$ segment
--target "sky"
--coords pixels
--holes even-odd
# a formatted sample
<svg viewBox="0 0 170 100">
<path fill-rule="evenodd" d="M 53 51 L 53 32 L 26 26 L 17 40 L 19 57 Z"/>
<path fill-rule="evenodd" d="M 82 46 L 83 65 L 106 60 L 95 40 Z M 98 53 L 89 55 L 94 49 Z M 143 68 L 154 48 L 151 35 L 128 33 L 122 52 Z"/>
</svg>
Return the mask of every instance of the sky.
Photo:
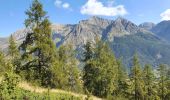
<svg viewBox="0 0 170 100">
<path fill-rule="evenodd" d="M 108 19 L 113 19 L 113 20 L 120 16 L 125 18 L 137 24 L 137 25 L 144 22 L 151 22 L 158 23 L 163 20 L 170 20 L 170 0 L 40 0 L 44 7 L 44 10 L 48 12 L 48 17 L 49 15 L 50 21 L 54 24 L 75 24 L 79 22 L 81 20 L 87 19 L 93 16 L 97 16 Z M 23 29 L 25 27 L 24 24 L 24 20 L 28 17 L 25 15 L 25 11 L 30 7 L 32 0 L 0 0 L 0 37 L 6 37 L 10 35 L 12 33 L 19 29 Z"/>
</svg>

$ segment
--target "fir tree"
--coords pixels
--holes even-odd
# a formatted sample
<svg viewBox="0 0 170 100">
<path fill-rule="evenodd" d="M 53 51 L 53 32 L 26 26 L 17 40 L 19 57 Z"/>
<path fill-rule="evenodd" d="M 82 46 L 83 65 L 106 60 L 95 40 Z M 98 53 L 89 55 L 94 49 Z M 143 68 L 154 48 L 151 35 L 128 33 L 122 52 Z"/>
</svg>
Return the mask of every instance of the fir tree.
<svg viewBox="0 0 170 100">
<path fill-rule="evenodd" d="M 84 49 L 83 58 L 85 58 L 81 60 L 85 63 L 83 64 L 85 64 L 83 70 L 83 75 L 84 87 L 86 91 L 87 89 L 87 92 L 92 92 L 92 90 L 91 89 L 93 88 L 92 84 L 94 83 L 90 83 L 93 81 L 93 78 L 91 73 L 95 72 L 94 71 L 92 64 L 89 63 L 90 61 L 93 57 L 93 51 L 92 48 L 93 50 L 91 43 L 89 41 L 85 44 Z M 88 91 L 89 90 L 91 91 Z"/>
</svg>

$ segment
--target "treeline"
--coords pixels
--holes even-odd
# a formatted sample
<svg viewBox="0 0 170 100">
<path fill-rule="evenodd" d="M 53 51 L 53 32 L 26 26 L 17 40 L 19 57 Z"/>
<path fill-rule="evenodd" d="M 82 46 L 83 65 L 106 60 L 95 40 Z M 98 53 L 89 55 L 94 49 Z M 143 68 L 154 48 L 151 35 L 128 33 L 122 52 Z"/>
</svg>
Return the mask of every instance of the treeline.
<svg viewBox="0 0 170 100">
<path fill-rule="evenodd" d="M 0 96 L 2 100 L 12 99 L 17 100 L 17 94 L 22 94 L 22 92 L 17 92 L 18 90 L 17 84 L 18 84 L 20 80 L 26 80 L 33 84 L 51 89 L 52 88 L 56 88 L 80 93 L 84 93 L 88 95 L 93 95 L 110 100 L 170 100 L 170 69 L 165 65 L 161 64 L 157 69 L 153 69 L 151 65 L 147 64 L 142 68 L 139 61 L 137 54 L 134 55 L 133 62 L 133 66 L 131 66 L 130 72 L 127 72 L 127 68 L 122 65 L 121 59 L 116 59 L 112 51 L 109 47 L 108 43 L 96 39 L 96 43 L 87 42 L 84 46 L 82 52 L 83 52 L 80 58 L 80 60 L 76 59 L 76 52 L 71 44 L 60 46 L 58 49 L 53 42 L 52 37 L 51 24 L 47 17 L 42 5 L 38 0 L 34 0 L 30 8 L 26 12 L 27 18 L 25 21 L 25 25 L 29 32 L 26 37 L 22 44 L 18 47 L 13 36 L 10 37 L 9 42 L 9 46 L 7 56 L 0 51 L 0 75 L 3 76 L 2 82 L 0 79 Z M 79 64 L 83 65 L 83 71 L 78 68 Z M 31 100 L 30 98 L 26 99 L 25 98 L 29 95 L 25 94 L 23 98 L 24 100 Z"/>
</svg>

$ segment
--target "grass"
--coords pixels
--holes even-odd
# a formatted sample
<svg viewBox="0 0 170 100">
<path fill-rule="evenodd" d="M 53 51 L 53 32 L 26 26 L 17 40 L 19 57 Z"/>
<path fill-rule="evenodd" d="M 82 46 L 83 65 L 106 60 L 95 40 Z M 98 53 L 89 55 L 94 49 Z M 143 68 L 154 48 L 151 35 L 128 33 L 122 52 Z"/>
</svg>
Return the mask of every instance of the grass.
<svg viewBox="0 0 170 100">
<path fill-rule="evenodd" d="M 27 96 L 28 94 L 30 95 L 34 95 L 31 97 L 37 98 L 35 97 L 39 97 L 35 100 L 43 99 L 44 100 L 48 100 L 48 98 L 45 99 L 43 98 L 45 94 L 46 96 L 48 92 L 51 99 L 49 100 L 87 100 L 86 97 L 87 99 L 87 95 L 75 93 L 68 91 L 66 91 L 58 89 L 52 89 L 48 90 L 50 89 L 40 87 L 34 86 L 28 82 L 24 81 L 23 81 L 19 83 L 18 86 L 21 89 L 27 92 Z M 89 97 L 92 98 L 89 100 L 101 100 L 103 99 L 93 96 Z M 0 83 L 2 82 L 3 78 L 4 77 L 0 77 Z"/>
<path fill-rule="evenodd" d="M 63 95 L 71 96 L 77 98 L 77 100 L 80 100 L 78 99 L 82 100 L 86 100 L 87 96 L 87 95 L 80 94 L 71 92 L 58 89 L 51 89 L 49 90 L 46 88 L 39 87 L 33 86 L 27 82 L 20 82 L 18 86 L 23 89 L 31 92 L 34 93 L 42 94 L 46 93 L 50 92 L 48 93 L 52 96 L 50 97 L 55 97 L 55 95 L 60 94 L 60 96 Z M 91 100 L 103 100 L 100 98 L 98 98 L 94 96 L 90 97 L 93 99 Z"/>
</svg>

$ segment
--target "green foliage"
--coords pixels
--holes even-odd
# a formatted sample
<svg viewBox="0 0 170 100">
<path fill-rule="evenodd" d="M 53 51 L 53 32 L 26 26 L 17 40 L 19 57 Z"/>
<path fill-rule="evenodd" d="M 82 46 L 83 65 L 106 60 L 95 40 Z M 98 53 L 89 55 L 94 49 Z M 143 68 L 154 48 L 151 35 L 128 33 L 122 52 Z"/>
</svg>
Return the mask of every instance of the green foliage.
<svg viewBox="0 0 170 100">
<path fill-rule="evenodd" d="M 9 44 L 8 51 L 8 55 L 10 62 L 12 65 L 12 69 L 10 70 L 17 72 L 18 72 L 18 69 L 20 65 L 20 55 L 19 50 L 15 41 L 14 37 L 11 35 L 9 39 Z"/>
<path fill-rule="evenodd" d="M 150 100 L 158 98 L 157 97 L 156 95 L 157 95 L 155 91 L 156 91 L 156 83 L 155 85 L 156 77 L 155 76 L 152 68 L 151 65 L 146 64 L 143 71 L 143 78 L 144 84 L 145 98 L 144 96 L 145 100 Z"/>
<path fill-rule="evenodd" d="M 102 97 L 106 97 L 112 94 L 112 93 L 115 88 L 116 83 L 115 82 L 114 84 L 116 75 L 113 73 L 115 72 L 114 69 L 118 67 L 117 66 L 116 60 L 110 49 L 109 49 L 107 44 L 100 41 L 96 44 L 96 46 L 94 50 L 94 54 L 93 58 L 90 59 L 85 62 L 84 77 L 83 76 L 84 83 L 84 87 L 90 92 L 94 95 L 96 95 Z M 92 55 L 91 54 L 90 52 L 89 54 L 84 56 L 87 56 L 83 58 L 88 58 L 88 56 L 88 55 Z M 89 52 L 88 48 L 84 48 L 86 49 L 86 54 L 87 54 L 88 50 Z"/>
<path fill-rule="evenodd" d="M 83 54 L 83 59 L 81 60 L 85 63 L 83 71 L 83 75 L 84 87 L 87 93 L 90 94 L 88 93 L 93 91 L 92 87 L 93 88 L 94 87 L 93 84 L 94 84 L 93 81 L 94 77 L 95 78 L 93 74 L 91 73 L 95 72 L 95 71 L 94 67 L 93 67 L 91 62 L 90 62 L 92 59 L 94 55 L 93 53 L 93 49 L 90 42 L 87 42 L 85 46 L 84 47 L 85 50 Z"/>
<path fill-rule="evenodd" d="M 6 72 L 5 63 L 7 63 L 3 60 L 5 60 L 4 57 L 5 57 L 3 53 L 0 51 L 0 68 L 1 72 L 0 73 L 0 77 L 2 75 L 5 70 Z"/>
<path fill-rule="evenodd" d="M 6 58 L 4 53 L 0 51 L 0 75 L 1 77 L 4 73 L 5 75 L 5 72 L 8 72 L 12 70 L 12 66 L 10 62 L 11 61 L 6 60 L 8 59 Z"/>
<path fill-rule="evenodd" d="M 168 90 L 167 86 L 169 86 L 170 85 L 168 81 L 170 80 L 167 78 L 168 73 L 167 75 L 168 70 L 166 66 L 167 65 L 161 64 L 159 67 L 158 71 L 159 73 L 159 78 L 158 83 L 159 89 L 158 87 L 159 92 L 158 93 L 160 94 L 158 94 L 162 100 L 164 100 L 166 95 L 168 94 Z"/>
<path fill-rule="evenodd" d="M 137 55 L 136 53 L 133 60 L 133 64 L 131 72 L 131 78 L 132 84 L 131 88 L 132 86 L 132 91 L 133 99 L 138 100 L 143 100 L 144 98 L 144 90 L 143 89 L 144 85 L 144 81 L 141 79 L 143 79 L 142 76 L 142 70 L 140 66 L 139 60 L 137 56 Z"/>
<path fill-rule="evenodd" d="M 18 98 L 18 94 L 17 96 L 18 91 L 17 86 L 19 82 L 19 76 L 12 73 L 6 73 L 4 76 L 4 78 L 1 83 L 0 86 L 0 99 L 9 100 L 13 100 L 11 99 L 17 100 Z"/>
<path fill-rule="evenodd" d="M 15 96 L 17 98 L 13 99 L 9 98 L 12 96 L 8 95 L 5 96 L 1 97 L 0 96 L 0 100 L 82 100 L 82 97 L 80 96 L 75 96 L 70 94 L 60 93 L 56 93 L 48 92 L 50 93 L 46 92 L 42 93 L 37 93 L 28 91 L 18 88 L 17 89 L 17 93 L 16 91 Z"/>
<path fill-rule="evenodd" d="M 26 11 L 26 15 L 29 17 L 25 20 L 25 26 L 29 31 L 24 42 L 19 46 L 20 53 L 18 49 L 12 34 L 9 40 L 9 48 L 7 56 L 0 51 L 0 100 L 82 100 L 82 97 L 73 94 L 59 93 L 55 93 L 51 92 L 51 88 L 57 88 L 81 93 L 85 92 L 87 95 L 86 100 L 92 100 L 92 95 L 98 96 L 110 100 L 170 100 L 170 69 L 163 64 L 160 65 L 157 71 L 153 69 L 151 65 L 145 65 L 143 71 L 137 55 L 137 53 L 133 59 L 133 65 L 131 71 L 129 75 L 123 65 L 121 60 L 116 59 L 111 49 L 106 42 L 101 41 L 97 41 L 95 45 L 93 45 L 88 41 L 84 47 L 83 58 L 81 60 L 84 65 L 83 71 L 78 69 L 79 63 L 75 55 L 76 53 L 72 45 L 65 44 L 56 49 L 52 39 L 51 23 L 50 23 L 41 3 L 37 0 L 34 0 L 29 10 Z M 32 82 L 32 84 L 39 84 L 37 85 L 48 87 L 48 91 L 44 93 L 39 93 L 27 91 L 20 88 L 18 86 L 20 80 L 20 76 L 27 80 Z M 147 43 L 155 45 L 156 43 L 151 42 L 150 39 L 152 39 L 157 42 L 158 42 L 156 38 L 152 36 L 145 37 L 147 36 L 140 34 L 138 34 L 131 37 L 130 41 L 126 42 L 126 38 L 120 41 L 131 44 L 138 42 L 143 45 L 142 39 L 146 40 Z M 134 51 L 127 52 L 122 52 L 122 50 L 117 51 L 126 55 L 129 55 L 122 59 L 129 61 L 129 57 Z M 112 46 L 123 46 L 115 42 L 120 40 L 116 37 Z M 148 57 L 149 61 L 148 62 L 154 63 L 153 57 Z M 129 49 L 126 51 L 129 51 L 132 45 L 128 45 L 130 46 L 121 49 Z M 151 48 L 147 51 L 141 51 L 147 55 Z M 135 49 L 140 52 L 136 45 L 133 45 Z M 137 39 L 142 36 L 144 38 Z"/>
<path fill-rule="evenodd" d="M 20 47 L 23 52 L 21 60 L 22 60 L 21 64 L 22 64 L 20 69 L 22 70 L 22 74 L 24 74 L 25 78 L 29 80 L 34 80 L 40 85 L 45 86 L 47 87 L 51 85 L 51 76 L 52 78 L 51 68 L 53 65 L 54 60 L 55 56 L 55 46 L 53 42 L 51 36 L 52 38 L 51 24 L 48 19 L 44 10 L 43 12 L 43 7 L 41 3 L 37 0 L 34 0 L 30 9 L 26 11 L 26 15 L 29 17 L 25 20 L 25 26 L 31 31 L 27 34 L 26 39 L 23 43 L 22 43 Z"/>
<path fill-rule="evenodd" d="M 74 52 L 71 45 L 67 45 L 69 46 L 61 46 L 58 51 L 57 54 L 58 54 L 57 58 L 55 62 L 55 64 L 52 69 L 53 77 L 53 82 L 55 86 L 56 87 L 61 89 L 70 90 L 68 91 L 82 92 L 82 85 L 80 77 L 81 77 L 80 70 L 78 68 L 78 62 L 75 57 Z"/>
<path fill-rule="evenodd" d="M 117 81 L 116 86 L 116 90 L 114 91 L 114 95 L 117 96 L 129 97 L 128 96 L 128 90 L 127 92 L 128 88 L 128 81 L 126 80 L 129 80 L 128 75 L 125 68 L 122 63 L 121 59 L 117 60 L 117 62 L 118 66 L 116 71 L 118 72 L 114 72 L 117 74 L 116 81 Z"/>
<path fill-rule="evenodd" d="M 19 51 L 15 42 L 15 40 L 12 35 L 11 35 L 9 39 L 9 45 L 8 52 L 8 56 L 9 54 L 11 58 L 13 59 L 16 58 L 14 59 L 18 58 L 19 54 Z"/>
</svg>

